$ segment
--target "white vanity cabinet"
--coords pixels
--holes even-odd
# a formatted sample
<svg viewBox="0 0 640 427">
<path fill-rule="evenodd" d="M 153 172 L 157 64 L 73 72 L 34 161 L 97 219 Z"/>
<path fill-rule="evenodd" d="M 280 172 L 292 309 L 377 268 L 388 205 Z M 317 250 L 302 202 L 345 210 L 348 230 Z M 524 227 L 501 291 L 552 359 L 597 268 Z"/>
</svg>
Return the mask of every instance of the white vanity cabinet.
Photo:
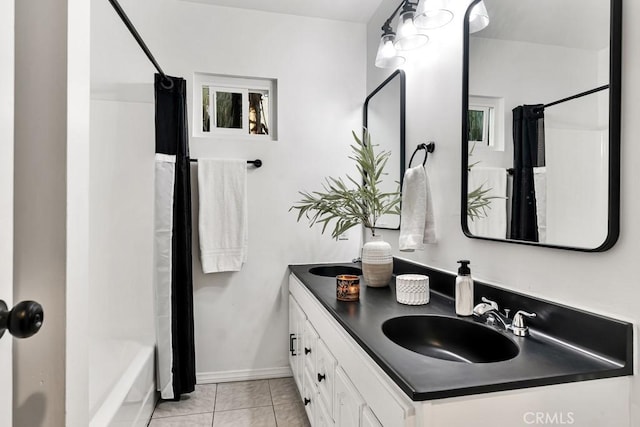
<svg viewBox="0 0 640 427">
<path fill-rule="evenodd" d="M 342 368 L 338 367 L 335 372 L 335 391 L 334 396 L 335 422 L 337 426 L 350 427 L 359 427 L 364 402 L 355 388 Z"/>
<path fill-rule="evenodd" d="M 293 377 L 299 390 L 303 390 L 303 375 L 304 371 L 303 360 L 301 356 L 302 350 L 302 338 L 306 316 L 294 299 L 290 295 L 289 300 L 289 363 L 293 373 Z"/>
<path fill-rule="evenodd" d="M 290 315 L 289 324 L 297 356 L 290 356 L 290 362 L 310 422 L 313 427 L 326 426 L 347 427 L 376 426 L 380 425 L 398 427 L 413 426 L 414 408 L 409 399 L 387 379 L 382 371 L 346 333 L 301 283 L 292 275 L 290 279 Z"/>
<path fill-rule="evenodd" d="M 340 324 L 313 294 L 292 274 L 289 279 L 290 305 L 289 331 L 290 335 L 290 363 L 312 427 L 465 427 L 478 424 L 478 420 L 490 420 L 491 427 L 508 427 L 531 424 L 539 421 L 558 420 L 581 427 L 599 427 L 606 426 L 627 427 L 636 426 L 631 423 L 628 409 L 630 377 L 622 377 L 527 388 L 423 401 L 412 401 Z M 305 354 L 305 348 L 312 350 Z"/>
<path fill-rule="evenodd" d="M 370 408 L 365 406 L 362 414 L 360 426 L 363 427 L 383 427 L 382 425 L 372 412 Z"/>
</svg>

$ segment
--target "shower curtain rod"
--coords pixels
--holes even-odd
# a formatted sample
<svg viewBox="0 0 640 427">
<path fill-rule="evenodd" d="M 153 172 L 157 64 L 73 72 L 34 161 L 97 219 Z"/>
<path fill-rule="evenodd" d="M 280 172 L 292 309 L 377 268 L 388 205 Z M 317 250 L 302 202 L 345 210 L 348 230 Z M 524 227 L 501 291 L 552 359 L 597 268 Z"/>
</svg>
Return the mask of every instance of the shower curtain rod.
<svg viewBox="0 0 640 427">
<path fill-rule="evenodd" d="M 558 100 L 548 104 L 544 104 L 543 108 L 545 108 L 558 104 L 578 98 L 583 97 L 590 94 L 604 90 L 609 88 L 608 84 L 590 90 L 573 95 L 569 97 Z"/>
<path fill-rule="evenodd" d="M 108 0 L 127 28 L 158 72 L 162 77 L 163 81 L 160 83 L 167 89 L 171 89 L 173 86 L 173 82 L 163 71 L 144 41 L 131 21 L 120 5 L 117 0 Z"/>
</svg>

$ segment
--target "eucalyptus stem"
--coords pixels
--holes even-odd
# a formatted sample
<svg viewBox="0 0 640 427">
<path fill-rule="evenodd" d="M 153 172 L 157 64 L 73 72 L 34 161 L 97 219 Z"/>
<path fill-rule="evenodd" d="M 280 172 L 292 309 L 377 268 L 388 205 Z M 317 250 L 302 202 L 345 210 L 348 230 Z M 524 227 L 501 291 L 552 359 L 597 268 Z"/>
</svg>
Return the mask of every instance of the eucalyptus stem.
<svg viewBox="0 0 640 427">
<path fill-rule="evenodd" d="M 347 174 L 346 179 L 327 177 L 322 186 L 323 190 L 310 192 L 302 191 L 298 193 L 303 197 L 288 210 L 298 210 L 297 222 L 301 220 L 303 216 L 307 219 L 311 227 L 317 224 L 322 225 L 323 234 L 331 222 L 333 224 L 332 237 L 336 239 L 343 233 L 355 226 L 360 224 L 371 230 L 374 237 L 377 222 L 381 216 L 389 214 L 400 215 L 400 206 L 401 196 L 399 186 L 396 192 L 382 192 L 379 187 L 385 174 L 384 169 L 391 153 L 387 151 L 376 153 L 369 134 L 366 128 L 362 140 L 352 131 L 355 143 L 351 145 L 352 153 L 349 158 L 355 161 L 359 175 L 359 179 L 355 179 Z"/>
</svg>

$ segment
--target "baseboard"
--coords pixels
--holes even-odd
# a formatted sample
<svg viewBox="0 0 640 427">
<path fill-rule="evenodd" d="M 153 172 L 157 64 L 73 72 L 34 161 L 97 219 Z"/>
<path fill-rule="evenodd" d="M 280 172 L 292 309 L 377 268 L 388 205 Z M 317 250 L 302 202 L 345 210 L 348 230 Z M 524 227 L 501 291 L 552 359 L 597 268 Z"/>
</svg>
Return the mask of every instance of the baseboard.
<svg viewBox="0 0 640 427">
<path fill-rule="evenodd" d="M 239 370 L 216 372 L 202 372 L 196 374 L 196 379 L 198 384 L 205 384 L 253 380 L 277 378 L 288 377 L 292 376 L 292 372 L 289 366 L 285 367 L 257 369 Z"/>
</svg>

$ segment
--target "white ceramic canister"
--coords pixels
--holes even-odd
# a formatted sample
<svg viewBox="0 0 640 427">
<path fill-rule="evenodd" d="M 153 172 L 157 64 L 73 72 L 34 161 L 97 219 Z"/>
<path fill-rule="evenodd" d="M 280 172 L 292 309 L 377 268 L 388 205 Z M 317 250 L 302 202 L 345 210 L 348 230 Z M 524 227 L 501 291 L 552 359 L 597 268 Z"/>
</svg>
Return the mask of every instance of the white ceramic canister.
<svg viewBox="0 0 640 427">
<path fill-rule="evenodd" d="M 372 240 L 364 244 L 361 257 L 364 283 L 371 287 L 383 287 L 389 284 L 393 275 L 393 259 L 391 245 L 383 240 L 381 235 L 372 236 Z"/>
</svg>

